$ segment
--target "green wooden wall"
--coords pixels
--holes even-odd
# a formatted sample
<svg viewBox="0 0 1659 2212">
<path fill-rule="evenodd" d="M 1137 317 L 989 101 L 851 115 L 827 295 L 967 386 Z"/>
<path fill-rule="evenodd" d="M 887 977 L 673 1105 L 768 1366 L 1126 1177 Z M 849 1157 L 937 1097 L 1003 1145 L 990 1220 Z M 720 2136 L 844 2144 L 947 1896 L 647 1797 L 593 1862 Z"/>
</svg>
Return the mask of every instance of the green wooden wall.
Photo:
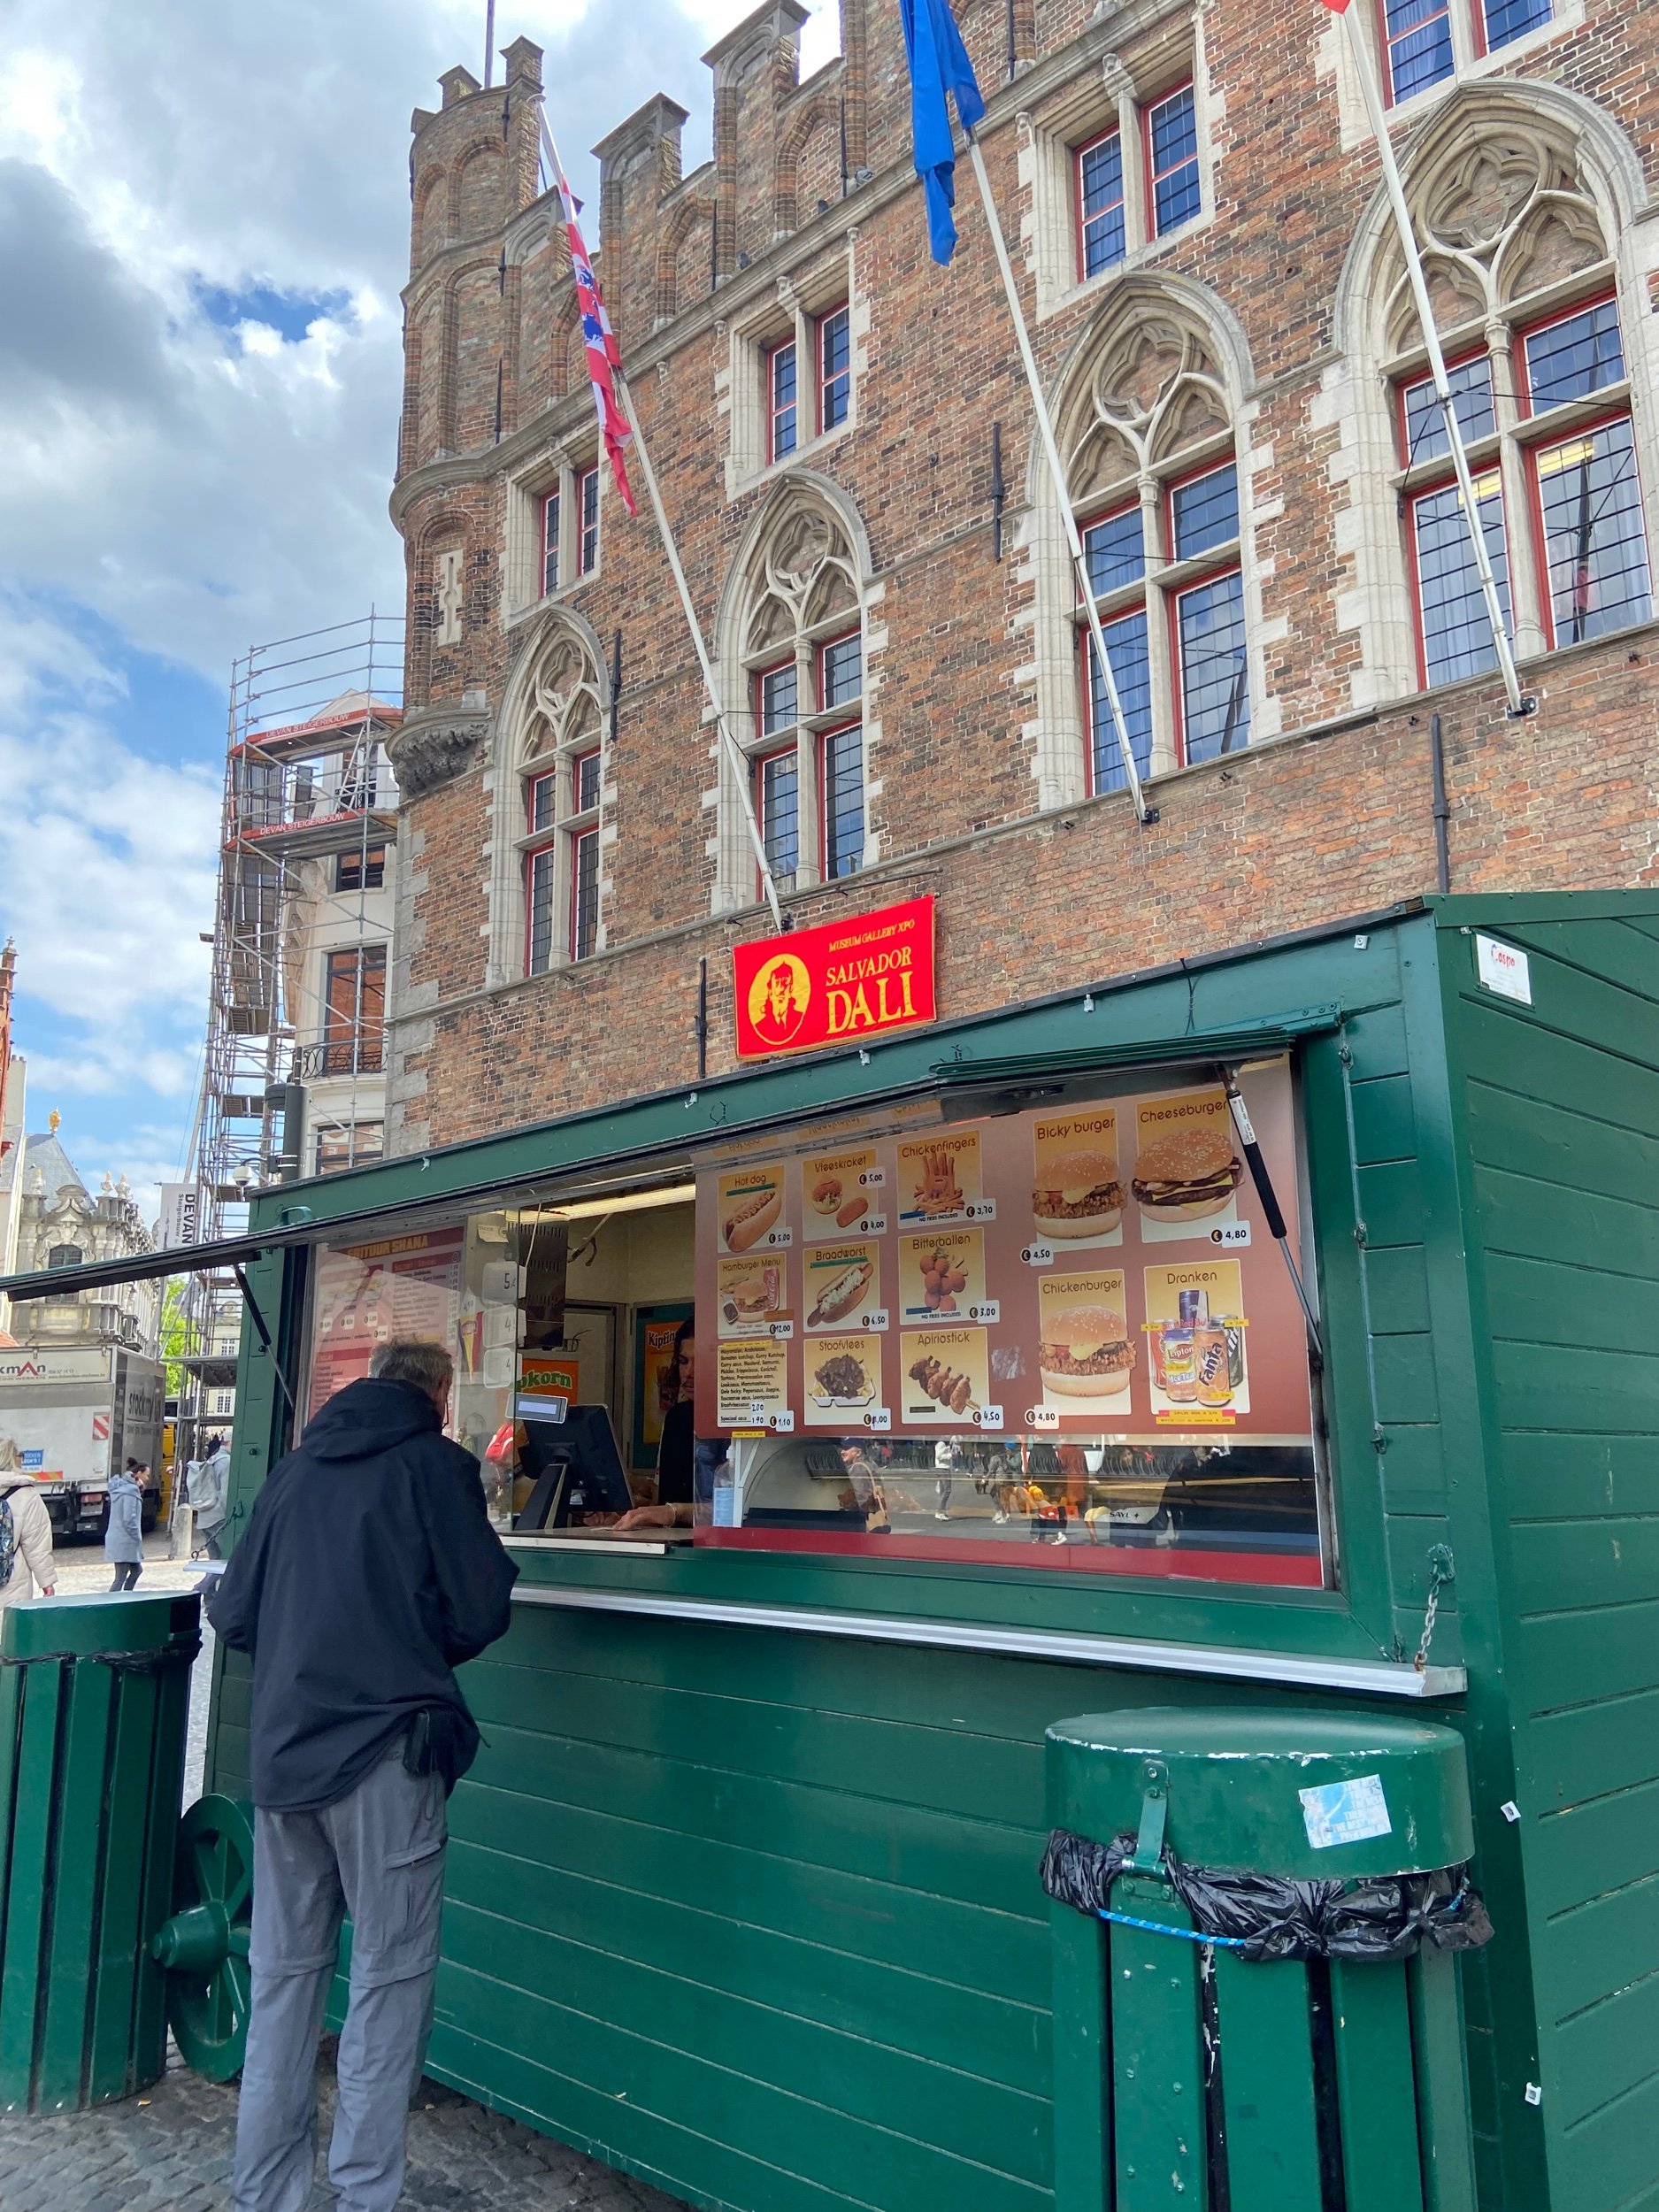
<svg viewBox="0 0 1659 2212">
<path fill-rule="evenodd" d="M 1525 1913 L 1537 1981 L 1536 2115 L 1530 2113 L 1518 2064 L 1497 2085 L 1503 2102 L 1540 2127 L 1559 2212 L 1603 2212 L 1659 2202 L 1659 900 L 1561 898 L 1466 905 L 1446 918 L 1440 938 L 1475 1302 L 1492 1438 L 1491 1499 L 1500 1582 Z M 1530 956 L 1532 1005 L 1496 999 L 1476 981 L 1472 930 L 1483 926 Z"/>
</svg>

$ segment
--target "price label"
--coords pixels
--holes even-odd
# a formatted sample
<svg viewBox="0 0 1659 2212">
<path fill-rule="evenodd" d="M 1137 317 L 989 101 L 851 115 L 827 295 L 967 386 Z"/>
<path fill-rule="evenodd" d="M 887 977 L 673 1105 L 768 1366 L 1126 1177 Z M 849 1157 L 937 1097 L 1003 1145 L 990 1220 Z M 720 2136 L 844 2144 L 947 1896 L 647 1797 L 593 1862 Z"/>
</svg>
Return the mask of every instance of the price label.
<svg viewBox="0 0 1659 2212">
<path fill-rule="evenodd" d="M 761 1240 L 765 1248 L 774 1249 L 790 1248 L 793 1243 L 793 1228 L 789 1225 L 784 1225 L 767 1231 Z"/>
<path fill-rule="evenodd" d="M 766 1420 L 767 1409 L 766 1401 L 763 1398 L 751 1398 L 749 1402 L 749 1417 L 752 1422 L 763 1423 Z"/>
<path fill-rule="evenodd" d="M 1022 1248 L 1021 1258 L 1025 1264 L 1034 1268 L 1044 1267 L 1051 1264 L 1056 1257 L 1053 1245 L 1039 1241 L 1026 1245 Z"/>
<path fill-rule="evenodd" d="M 891 1410 L 885 1408 L 871 1408 L 864 1416 L 864 1425 L 872 1432 L 890 1432 L 892 1425 Z"/>
<path fill-rule="evenodd" d="M 773 1413 L 769 1418 L 769 1426 L 774 1432 L 781 1434 L 793 1432 L 795 1425 L 795 1415 L 793 1409 L 784 1409 Z"/>
<path fill-rule="evenodd" d="M 887 1217 L 884 1212 L 875 1212 L 864 1215 L 854 1223 L 847 1233 L 871 1236 L 879 1236 L 886 1233 L 888 1225 Z"/>
<path fill-rule="evenodd" d="M 997 1323 L 1000 1319 L 1000 1301 L 993 1299 L 969 1305 L 966 1309 L 966 1317 L 971 1322 L 982 1323 Z"/>
<path fill-rule="evenodd" d="M 788 1340 L 793 1338 L 795 1332 L 793 1320 L 775 1320 L 769 1324 L 769 1333 L 773 1340 Z"/>
<path fill-rule="evenodd" d="M 1028 1409 L 1025 1416 L 1027 1425 L 1034 1431 L 1058 1431 L 1060 1417 L 1058 1409 L 1046 1407 L 1035 1407 Z"/>
<path fill-rule="evenodd" d="M 888 1310 L 882 1309 L 864 1313 L 859 1317 L 857 1325 L 860 1330 L 870 1332 L 886 1331 L 889 1326 L 890 1317 Z"/>
<path fill-rule="evenodd" d="M 1004 1424 L 1003 1409 L 1001 1404 L 987 1404 L 977 1409 L 973 1416 L 975 1425 L 983 1430 L 1002 1430 Z"/>
<path fill-rule="evenodd" d="M 1210 1232 L 1210 1241 L 1218 1246 L 1229 1248 L 1248 1248 L 1251 1242 L 1251 1224 L 1248 1221 L 1218 1226 Z"/>
<path fill-rule="evenodd" d="M 996 1209 L 995 1200 L 982 1199 L 966 1203 L 963 1210 L 963 1217 L 967 1220 L 993 1220 L 995 1217 Z"/>
<path fill-rule="evenodd" d="M 878 1166 L 860 1172 L 857 1179 L 860 1188 L 885 1188 L 887 1180 L 885 1169 Z"/>
</svg>

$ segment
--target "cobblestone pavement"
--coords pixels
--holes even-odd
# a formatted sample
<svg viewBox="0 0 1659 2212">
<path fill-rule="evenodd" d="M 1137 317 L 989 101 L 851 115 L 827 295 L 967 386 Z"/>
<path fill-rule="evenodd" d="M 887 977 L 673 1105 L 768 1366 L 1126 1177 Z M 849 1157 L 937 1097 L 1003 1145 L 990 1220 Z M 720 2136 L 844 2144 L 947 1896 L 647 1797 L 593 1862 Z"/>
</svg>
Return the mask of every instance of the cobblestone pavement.
<svg viewBox="0 0 1659 2212">
<path fill-rule="evenodd" d="M 143 2097 L 88 2113 L 44 2118 L 0 2117 L 0 2162 L 5 2212 L 226 2212 L 237 2093 L 204 2081 L 175 2061 L 165 2077 Z M 411 2116 L 409 2166 L 399 2212 L 686 2212 L 677 2201 L 424 2080 Z M 321 2077 L 326 2144 L 334 2083 L 326 2054 Z M 323 2212 L 337 2200 L 321 2182 L 313 2192 L 312 2212 Z"/>
</svg>

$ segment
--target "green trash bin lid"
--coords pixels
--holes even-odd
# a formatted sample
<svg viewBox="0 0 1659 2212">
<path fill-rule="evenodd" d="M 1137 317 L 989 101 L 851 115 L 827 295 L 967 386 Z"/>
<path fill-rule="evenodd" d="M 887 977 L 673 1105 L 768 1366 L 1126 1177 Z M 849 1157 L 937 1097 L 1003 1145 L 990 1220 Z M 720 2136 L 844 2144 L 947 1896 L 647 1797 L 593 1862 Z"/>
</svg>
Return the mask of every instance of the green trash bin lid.
<svg viewBox="0 0 1659 2212">
<path fill-rule="evenodd" d="M 107 1651 L 152 1651 L 196 1639 L 199 1632 L 200 1601 L 195 1593 L 174 1591 L 152 1594 L 98 1593 L 42 1598 L 0 1609 L 0 1657 L 26 1660 L 62 1654 L 76 1656 Z"/>
<path fill-rule="evenodd" d="M 1459 1733 L 1443 1725 L 1394 1717 L 1214 1708 L 1152 1708 L 1063 1720 L 1048 1729 L 1050 1824 L 1103 1841 L 1122 1832 L 1138 1832 L 1148 1792 L 1162 1790 L 1165 1801 L 1165 1841 L 1184 1863 L 1295 1878 L 1348 1879 L 1432 1870 L 1467 1860 L 1475 1847 L 1465 1746 Z"/>
</svg>

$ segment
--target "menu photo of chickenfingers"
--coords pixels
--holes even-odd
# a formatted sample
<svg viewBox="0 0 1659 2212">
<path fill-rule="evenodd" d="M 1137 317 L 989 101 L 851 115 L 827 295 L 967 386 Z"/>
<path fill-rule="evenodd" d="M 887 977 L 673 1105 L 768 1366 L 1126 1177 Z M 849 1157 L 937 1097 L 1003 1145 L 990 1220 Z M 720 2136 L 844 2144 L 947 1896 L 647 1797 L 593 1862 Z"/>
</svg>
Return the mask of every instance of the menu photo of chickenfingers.
<svg viewBox="0 0 1659 2212">
<path fill-rule="evenodd" d="M 1120 1175 L 1117 1109 L 1107 1106 L 1070 1115 L 1038 1118 L 1033 1125 L 1033 1227 L 1038 1240 L 1054 1245 L 1062 1259 L 1079 1248 L 1121 1245 L 1126 1191 Z"/>
<path fill-rule="evenodd" d="M 1135 1153 L 1130 1189 L 1138 1211 L 1141 1240 L 1147 1244 L 1214 1239 L 1217 1230 L 1240 1222 L 1235 1198 L 1244 1174 L 1225 1092 L 1218 1087 L 1187 1090 L 1141 1100 L 1135 1109 Z"/>
<path fill-rule="evenodd" d="M 718 1179 L 718 1229 L 719 1251 L 733 1256 L 757 1250 L 768 1252 L 789 1248 L 794 1240 L 793 1226 L 786 1217 L 785 1171 L 779 1162 L 721 1173 Z"/>
<path fill-rule="evenodd" d="M 758 1251 L 738 1257 L 723 1257 L 716 1261 L 718 1334 L 721 1338 L 756 1335 L 786 1338 L 793 1334 L 793 1316 L 787 1308 L 787 1256 Z"/>
<path fill-rule="evenodd" d="M 842 1429 L 851 1427 L 887 1428 L 891 1420 L 881 1405 L 881 1338 L 863 1333 L 841 1333 L 817 1338 L 805 1347 L 805 1426 Z"/>
<path fill-rule="evenodd" d="M 1002 1426 L 1002 1409 L 992 1401 L 987 1331 L 969 1325 L 901 1332 L 902 1417 L 906 1424 L 920 1421 L 995 1428 Z"/>
<path fill-rule="evenodd" d="M 1250 1407 L 1241 1262 L 1217 1258 L 1187 1263 L 1145 1267 L 1146 1323 L 1154 1416 L 1160 1427 L 1194 1428 L 1233 1425 Z"/>
<path fill-rule="evenodd" d="M 1000 1302 L 991 1298 L 987 1288 L 984 1233 L 974 1228 L 902 1235 L 899 1240 L 899 1302 L 902 1321 L 966 1320 L 985 1324 L 1000 1319 Z"/>
<path fill-rule="evenodd" d="M 887 1232 L 888 1176 L 873 1148 L 858 1148 L 805 1158 L 802 1165 L 804 1236 L 807 1241 L 839 1240 L 850 1235 L 879 1236 Z"/>
<path fill-rule="evenodd" d="M 808 1333 L 848 1326 L 865 1331 L 886 1329 L 888 1317 L 883 1306 L 879 1244 L 870 1239 L 808 1248 L 803 1259 L 803 1307 Z"/>
<path fill-rule="evenodd" d="M 722 1429 L 765 1428 L 786 1433 L 793 1431 L 795 1420 L 788 1403 L 787 1343 L 768 1335 L 720 1341 L 718 1347 L 716 1425 Z"/>
<path fill-rule="evenodd" d="M 901 1228 L 940 1226 L 995 1218 L 995 1202 L 985 1194 L 980 1136 L 977 1128 L 936 1132 L 897 1147 L 895 1202 Z"/>
<path fill-rule="evenodd" d="M 1066 1415 L 1089 1416 L 1119 1424 L 1126 1417 L 1140 1356 L 1135 1330 L 1128 1318 L 1125 1271 L 1119 1269 L 1088 1272 L 1045 1274 L 1039 1279 L 1039 1368 L 1045 1407 Z"/>
</svg>

